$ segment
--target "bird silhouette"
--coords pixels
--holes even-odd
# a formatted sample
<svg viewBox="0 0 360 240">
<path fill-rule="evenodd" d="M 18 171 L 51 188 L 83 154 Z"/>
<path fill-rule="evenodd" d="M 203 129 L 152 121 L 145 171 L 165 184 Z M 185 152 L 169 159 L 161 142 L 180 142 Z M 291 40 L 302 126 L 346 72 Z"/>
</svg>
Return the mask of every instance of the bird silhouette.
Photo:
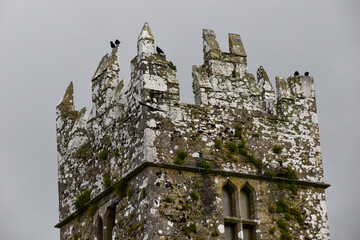
<svg viewBox="0 0 360 240">
<path fill-rule="evenodd" d="M 295 71 L 294 74 L 294 76 L 299 76 L 299 72 L 297 71 Z"/>
<path fill-rule="evenodd" d="M 164 55 L 164 53 L 162 49 L 160 49 L 157 45 L 156 50 L 156 52 L 161 55 Z"/>
<path fill-rule="evenodd" d="M 111 41 L 110 40 L 110 44 L 111 48 L 115 48 L 116 47 L 114 43 Z"/>
<path fill-rule="evenodd" d="M 117 45 L 121 44 L 120 43 L 120 42 L 117 38 L 115 41 L 116 46 Z"/>
<path fill-rule="evenodd" d="M 309 76 L 309 72 L 305 72 L 304 74 L 305 76 Z"/>
</svg>

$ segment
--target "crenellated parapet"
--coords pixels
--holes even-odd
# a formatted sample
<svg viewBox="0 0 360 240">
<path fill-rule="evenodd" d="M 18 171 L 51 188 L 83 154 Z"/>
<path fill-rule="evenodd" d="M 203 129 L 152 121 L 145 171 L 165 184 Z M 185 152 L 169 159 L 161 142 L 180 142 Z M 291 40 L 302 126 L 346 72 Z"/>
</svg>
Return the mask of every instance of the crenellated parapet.
<svg viewBox="0 0 360 240">
<path fill-rule="evenodd" d="M 116 46 L 102 58 L 92 80 L 92 108 L 88 116 L 85 108 L 79 111 L 75 109 L 73 97 L 73 83 L 70 84 L 56 109 L 57 117 L 57 141 L 59 172 L 60 227 L 64 226 L 82 212 L 73 205 L 78 196 L 85 191 L 90 191 L 90 203 L 97 203 L 105 196 L 109 197 L 97 211 L 98 216 L 104 217 L 107 209 L 123 200 L 117 198 L 113 192 L 114 184 L 125 180 L 139 188 L 149 188 L 149 194 L 126 203 L 130 206 L 120 215 L 126 217 L 134 209 L 141 211 L 151 222 L 156 222 L 160 217 L 154 213 L 159 207 L 151 197 L 161 195 L 165 190 L 156 190 L 156 178 L 162 178 L 164 172 L 173 175 L 192 172 L 176 182 L 192 182 L 187 178 L 201 172 L 220 179 L 222 175 L 249 179 L 259 190 L 265 181 L 271 189 L 277 188 L 274 182 L 283 182 L 309 186 L 325 188 L 322 165 L 313 78 L 308 76 L 291 76 L 287 78 L 276 77 L 276 90 L 272 84 L 263 66 L 259 67 L 255 76 L 247 70 L 247 54 L 239 34 L 229 34 L 229 52 L 221 51 L 213 30 L 203 30 L 203 65 L 192 67 L 193 85 L 195 104 L 180 103 L 180 91 L 174 63 L 163 53 L 156 51 L 154 35 L 146 22 L 137 40 L 137 54 L 131 61 L 131 78 L 128 84 L 119 79 L 120 68 L 119 57 L 121 46 Z M 159 239 L 159 231 L 139 233 L 138 238 L 133 238 L 130 231 L 123 233 L 120 227 L 115 239 Z M 69 239 L 72 228 L 68 227 L 62 230 L 63 239 Z M 267 201 L 279 196 L 269 194 Z M 175 188 L 187 190 L 174 182 Z M 324 216 L 323 208 L 317 215 Z M 270 217 L 267 227 L 273 223 Z M 322 230 L 327 231 L 326 222 Z M 117 212 L 124 211 L 117 206 Z M 216 209 L 213 202 L 208 204 Z M 221 193 L 221 185 L 216 191 Z M 110 185 L 104 184 L 106 178 Z M 159 227 L 154 225 L 148 229 Z M 227 181 L 224 176 L 223 183 Z"/>
</svg>

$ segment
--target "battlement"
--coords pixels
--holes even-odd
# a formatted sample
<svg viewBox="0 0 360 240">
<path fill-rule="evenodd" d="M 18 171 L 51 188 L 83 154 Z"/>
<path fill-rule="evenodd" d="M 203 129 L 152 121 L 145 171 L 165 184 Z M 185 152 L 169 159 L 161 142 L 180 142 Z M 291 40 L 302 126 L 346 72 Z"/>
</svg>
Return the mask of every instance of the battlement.
<svg viewBox="0 0 360 240">
<path fill-rule="evenodd" d="M 259 67 L 256 77 L 247 70 L 247 56 L 240 35 L 229 33 L 229 52 L 222 52 L 212 30 L 203 30 L 203 43 L 204 63 L 200 66 L 193 66 L 192 70 L 195 104 L 181 103 L 179 99 L 179 82 L 176 76 L 176 67 L 166 56 L 155 51 L 155 40 L 149 26 L 146 22 L 137 41 L 137 54 L 131 62 L 131 79 L 127 87 L 119 77 L 119 56 L 121 46 L 117 46 L 102 58 L 92 80 L 92 108 L 88 117 L 85 108 L 79 111 L 75 110 L 73 99 L 73 83 L 69 85 L 63 98 L 57 108 L 57 141 L 59 172 L 60 221 L 63 221 L 76 211 L 73 204 L 81 191 L 90 190 L 92 199 L 107 190 L 102 183 L 106 174 L 114 182 L 128 178 L 148 164 L 196 171 L 204 167 L 205 162 L 209 172 L 225 174 L 242 174 L 248 178 L 261 179 L 278 179 L 286 181 L 295 181 L 324 187 L 313 78 L 304 76 L 277 77 L 275 91 L 263 66 Z"/>
</svg>

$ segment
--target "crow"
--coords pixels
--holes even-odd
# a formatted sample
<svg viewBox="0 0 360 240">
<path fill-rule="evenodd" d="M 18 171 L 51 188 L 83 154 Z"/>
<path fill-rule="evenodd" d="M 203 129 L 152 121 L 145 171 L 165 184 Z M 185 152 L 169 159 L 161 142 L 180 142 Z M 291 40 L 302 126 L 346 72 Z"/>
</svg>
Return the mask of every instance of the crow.
<svg viewBox="0 0 360 240">
<path fill-rule="evenodd" d="M 117 38 L 115 41 L 116 46 L 117 45 L 121 44 L 120 43 L 120 42 Z"/>
<path fill-rule="evenodd" d="M 297 71 L 295 71 L 294 74 L 294 76 L 299 76 L 299 72 Z"/>
<path fill-rule="evenodd" d="M 164 53 L 162 49 L 160 49 L 157 45 L 156 50 L 156 52 L 161 55 L 164 55 Z"/>
<path fill-rule="evenodd" d="M 111 48 L 115 48 L 115 45 L 111 40 L 110 43 Z"/>
<path fill-rule="evenodd" d="M 305 72 L 304 74 L 305 76 L 309 76 L 309 72 Z"/>
</svg>

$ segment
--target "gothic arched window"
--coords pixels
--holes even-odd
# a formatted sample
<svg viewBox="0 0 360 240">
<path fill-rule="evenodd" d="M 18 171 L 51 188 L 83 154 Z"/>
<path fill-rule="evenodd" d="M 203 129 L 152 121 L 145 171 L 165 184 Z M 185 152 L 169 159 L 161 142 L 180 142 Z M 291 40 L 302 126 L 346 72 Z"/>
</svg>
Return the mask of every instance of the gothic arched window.
<svg viewBox="0 0 360 240">
<path fill-rule="evenodd" d="M 104 240 L 112 240 L 112 236 L 113 228 L 115 224 L 115 207 L 108 207 L 104 217 L 105 221 L 105 224 L 106 228 L 104 232 Z"/>
<path fill-rule="evenodd" d="M 254 219 L 253 191 L 251 190 L 249 185 L 247 184 L 241 189 L 240 194 L 240 212 L 242 227 L 243 236 L 243 240 L 254 240 L 255 238 L 255 229 L 256 223 Z"/>
<path fill-rule="evenodd" d="M 96 226 L 95 233 L 97 240 L 103 240 L 103 222 L 101 217 L 99 216 L 98 215 L 96 222 Z"/>
<path fill-rule="evenodd" d="M 234 185 L 230 181 L 222 188 L 223 202 L 224 225 L 225 227 L 225 240 L 255 240 L 255 230 L 256 224 L 254 210 L 254 192 L 251 187 L 247 183 L 241 190 L 239 195 L 239 193 Z M 242 234 L 242 239 L 238 235 L 238 231 L 239 233 L 241 228 Z"/>
<path fill-rule="evenodd" d="M 224 226 L 225 224 L 225 239 L 228 240 L 232 240 L 237 239 L 236 233 L 238 232 L 239 226 L 238 228 L 239 224 L 236 222 L 236 218 L 238 215 L 238 208 L 236 203 L 237 203 L 236 191 L 235 186 L 234 188 L 230 182 L 228 184 L 224 186 L 222 190 L 223 200 Z"/>
</svg>

